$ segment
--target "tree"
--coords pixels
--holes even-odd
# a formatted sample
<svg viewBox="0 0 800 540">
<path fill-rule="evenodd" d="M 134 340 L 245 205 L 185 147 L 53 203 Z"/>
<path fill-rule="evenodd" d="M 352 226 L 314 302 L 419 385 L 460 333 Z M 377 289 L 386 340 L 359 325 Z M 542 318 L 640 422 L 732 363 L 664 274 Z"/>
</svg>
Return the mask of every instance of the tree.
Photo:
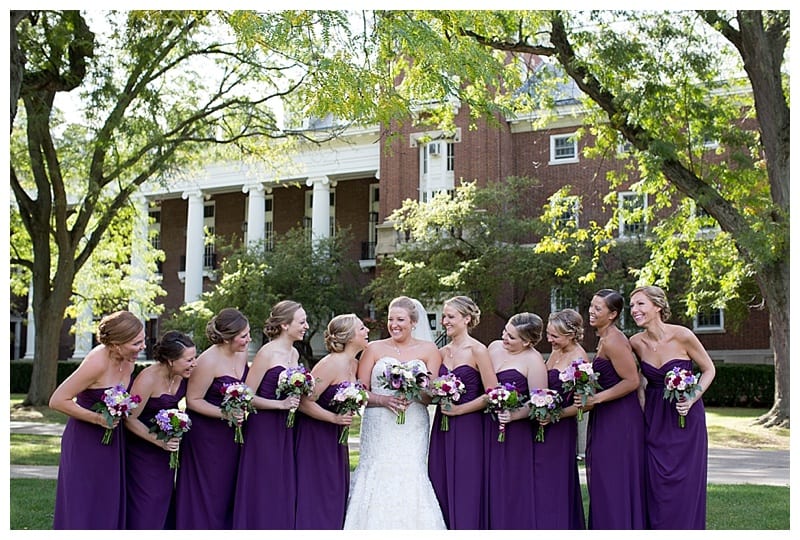
<svg viewBox="0 0 800 540">
<path fill-rule="evenodd" d="M 714 290 L 712 275 L 697 281 L 695 295 L 722 305 L 740 277 L 753 276 L 769 314 L 775 370 L 775 400 L 772 408 L 760 421 L 768 426 L 789 424 L 789 140 L 788 78 L 782 76 L 789 33 L 789 11 L 686 12 L 428 11 L 377 13 L 374 33 L 391 54 L 383 59 L 393 80 L 403 80 L 396 92 L 429 89 L 428 100 L 457 96 L 479 115 L 499 111 L 510 114 L 551 105 L 558 72 L 564 73 L 581 89 L 587 109 L 586 124 L 598 141 L 594 152 L 610 153 L 622 139 L 633 147 L 636 166 L 628 176 L 608 178 L 612 189 L 624 181 L 634 181 L 635 188 L 656 198 L 650 212 L 666 211 L 683 197 L 713 217 L 722 233 L 716 246 L 735 258 L 738 266 L 726 268 L 717 282 L 729 283 Z M 640 272 L 640 281 L 668 286 L 671 269 L 685 254 L 664 252 L 653 242 L 656 258 Z M 528 75 L 541 74 L 529 59 L 534 55 L 555 64 L 554 75 L 533 81 L 534 92 L 521 92 Z M 709 150 L 708 140 L 719 144 L 715 151 Z M 734 77 L 743 70 L 746 77 Z"/>
<path fill-rule="evenodd" d="M 312 241 L 306 231 L 298 228 L 276 237 L 274 250 L 265 249 L 264 245 L 252 245 L 236 248 L 226 256 L 221 266 L 219 284 L 211 291 L 204 293 L 200 300 L 183 306 L 172 318 L 165 321 L 165 326 L 191 333 L 200 350 L 206 347 L 205 326 L 209 319 L 222 308 L 234 306 L 247 316 L 256 342 L 274 304 L 287 298 L 301 303 L 306 311 L 310 328 L 304 341 L 308 343 L 314 334 L 322 332 L 334 314 L 357 311 L 364 302 L 360 295 L 361 273 L 357 265 L 346 257 L 352 238 L 346 230 L 339 230 L 334 237 Z M 310 363 L 313 359 L 307 356 L 305 360 Z"/>
<path fill-rule="evenodd" d="M 173 12 L 93 12 L 91 17 L 77 11 L 39 11 L 26 14 L 12 13 L 12 73 L 22 73 L 19 95 L 23 108 L 15 115 L 16 96 L 12 90 L 12 139 L 16 132 L 25 150 L 11 155 L 12 224 L 22 227 L 12 233 L 11 267 L 31 277 L 33 288 L 32 308 L 37 331 L 32 379 L 25 405 L 46 405 L 56 383 L 58 336 L 74 288 L 76 275 L 85 268 L 114 221 L 130 203 L 130 197 L 143 182 L 167 179 L 178 169 L 187 170 L 205 155 L 224 160 L 232 155 L 208 150 L 214 144 L 253 154 L 268 150 L 263 141 L 288 137 L 270 105 L 301 87 L 315 61 L 315 50 L 304 48 L 296 35 L 312 36 L 325 31 L 326 23 L 306 17 L 299 21 L 290 14 L 276 13 L 264 15 L 260 35 L 271 42 L 269 51 L 232 37 L 224 15 L 197 11 Z M 60 117 L 57 96 L 80 90 L 83 118 L 68 124 Z"/>
</svg>

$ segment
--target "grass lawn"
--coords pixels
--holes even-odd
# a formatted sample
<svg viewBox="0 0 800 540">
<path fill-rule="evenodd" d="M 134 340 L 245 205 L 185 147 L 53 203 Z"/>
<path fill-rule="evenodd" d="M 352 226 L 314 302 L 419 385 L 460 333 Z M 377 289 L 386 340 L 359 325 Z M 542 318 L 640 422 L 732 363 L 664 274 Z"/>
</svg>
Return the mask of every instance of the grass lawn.
<svg viewBox="0 0 800 540">
<path fill-rule="evenodd" d="M 713 485 L 708 486 L 707 511 L 707 528 L 711 530 L 788 530 L 790 526 L 790 493 L 788 487 L 752 485 Z M 789 450 L 789 429 L 767 429 L 753 423 L 765 410 L 709 407 L 706 412 L 710 447 L 777 449 Z M 53 506 L 56 480 L 10 479 L 10 529 L 15 530 L 48 530 L 52 528 Z M 10 454 L 11 464 L 36 465 L 57 465 L 60 451 L 60 436 L 11 434 Z M 65 423 L 67 417 L 48 408 L 19 407 L 24 395 L 11 395 L 11 421 Z M 350 469 L 354 469 L 358 461 L 358 447 L 350 445 Z M 361 417 L 355 417 L 351 430 L 351 437 L 358 437 Z M 589 501 L 583 486 L 585 507 Z"/>
</svg>

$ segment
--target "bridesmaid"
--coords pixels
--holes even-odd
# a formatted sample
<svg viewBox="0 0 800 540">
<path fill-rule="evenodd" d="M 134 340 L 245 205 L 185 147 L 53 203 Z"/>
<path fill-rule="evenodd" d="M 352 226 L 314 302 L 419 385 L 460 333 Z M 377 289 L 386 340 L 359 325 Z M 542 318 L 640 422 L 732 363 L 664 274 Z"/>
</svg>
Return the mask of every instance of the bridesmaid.
<svg viewBox="0 0 800 540">
<path fill-rule="evenodd" d="M 587 361 L 587 354 L 580 344 L 584 334 L 583 319 L 577 311 L 569 308 L 550 314 L 545 336 L 553 349 L 546 362 L 549 388 L 558 392 L 562 399 L 562 413 L 559 422 L 546 424 L 544 441 L 535 444 L 535 462 L 537 526 L 541 529 L 557 530 L 586 529 L 577 461 L 577 444 L 578 428 L 576 420 L 577 409 L 573 403 L 572 393 L 564 390 L 559 374 L 575 360 Z"/>
<path fill-rule="evenodd" d="M 429 450 L 428 470 L 432 485 L 437 497 L 448 529 L 477 530 L 486 528 L 488 507 L 485 495 L 483 468 L 485 459 L 483 442 L 484 434 L 484 421 L 482 412 L 486 404 L 485 390 L 497 385 L 497 378 L 486 346 L 468 334 L 480 322 L 480 309 L 468 296 L 457 296 L 444 302 L 442 324 L 451 342 L 440 350 L 440 366 L 432 365 L 431 370 L 441 376 L 452 372 L 465 384 L 465 390 L 460 399 L 447 410 L 437 408 L 432 427 Z M 449 416 L 449 431 L 441 431 L 440 426 L 443 415 Z"/>
<path fill-rule="evenodd" d="M 234 429 L 229 426 L 228 417 L 221 407 L 225 385 L 244 381 L 247 374 L 247 349 L 251 340 L 249 323 L 246 317 L 236 309 L 226 307 L 208 322 L 205 332 L 212 345 L 197 358 L 197 365 L 188 384 L 186 399 L 193 425 L 182 441 L 181 465 L 178 471 L 176 493 L 176 524 L 178 529 L 231 529 L 238 466 L 241 444 L 234 442 Z M 231 421 L 244 421 L 235 416 Z"/>
<path fill-rule="evenodd" d="M 304 414 L 297 420 L 297 503 L 296 526 L 297 530 L 314 529 L 343 529 L 350 482 L 349 447 L 339 443 L 340 428 L 352 424 L 352 413 L 338 414 L 332 400 L 339 384 L 345 381 L 355 381 L 358 364 L 356 357 L 367 346 L 369 330 L 358 317 L 353 314 L 335 316 L 328 325 L 325 334 L 325 343 L 329 353 L 318 362 L 312 370 L 316 385 L 312 396 L 302 396 L 300 410 Z"/>
<path fill-rule="evenodd" d="M 54 514 L 53 529 L 125 529 L 125 461 L 124 430 L 117 428 L 120 420 L 115 420 L 113 436 L 108 446 L 101 443 L 107 426 L 104 416 L 99 412 L 92 411 L 91 407 L 103 399 L 105 390 L 118 384 L 129 389 L 137 357 L 145 348 L 145 334 L 142 322 L 133 314 L 127 311 L 119 311 L 102 318 L 97 330 L 97 339 L 100 344 L 90 351 L 75 371 L 57 387 L 49 401 L 49 407 L 69 416 L 62 438 Z"/>
<path fill-rule="evenodd" d="M 685 327 L 666 323 L 671 315 L 665 292 L 657 286 L 635 288 L 631 295 L 631 314 L 637 325 L 646 331 L 630 337 L 631 346 L 639 358 L 646 381 L 645 392 L 645 447 L 647 491 L 647 526 L 651 529 L 706 529 L 706 497 L 708 445 L 705 414 L 702 395 L 715 379 L 715 368 L 713 362 L 695 334 Z M 663 398 L 665 376 L 671 369 L 678 368 L 693 372 L 693 365 L 697 365 L 701 374 L 698 388 L 694 396 L 677 402 L 668 401 Z M 685 428 L 680 428 L 678 419 L 679 415 L 685 417 Z"/>
<path fill-rule="evenodd" d="M 490 418 L 486 423 L 487 464 L 485 473 L 488 479 L 487 491 L 489 508 L 488 529 L 538 529 L 534 496 L 536 485 L 534 478 L 534 433 L 532 424 L 528 419 L 528 407 L 524 406 L 510 413 L 506 411 L 498 414 L 499 422 L 506 424 L 505 442 L 497 442 L 498 422 Z M 547 374 L 542 355 L 533 348 L 541 340 L 543 325 L 541 318 L 533 313 L 522 312 L 511 317 L 503 330 L 502 339 L 490 343 L 488 350 L 499 384 L 514 383 L 522 404 L 527 400 L 530 388 L 542 388 L 547 386 Z"/>
<path fill-rule="evenodd" d="M 583 410 L 590 411 L 587 430 L 586 469 L 588 489 L 590 501 L 588 523 L 588 529 L 636 530 L 645 528 L 644 418 L 636 391 L 639 385 L 637 363 L 627 338 L 616 325 L 624 306 L 623 298 L 618 292 L 603 288 L 593 296 L 589 309 L 589 324 L 597 330 L 599 338 L 598 349 L 592 364 L 602 390 L 588 398 Z M 575 395 L 575 405 L 581 407 L 580 396 Z"/>
<path fill-rule="evenodd" d="M 153 354 L 156 363 L 143 370 L 134 381 L 131 392 L 141 397 L 141 403 L 123 424 L 134 435 L 126 437 L 127 515 L 127 529 L 175 529 L 174 512 L 175 472 L 169 467 L 170 453 L 179 451 L 180 439 L 160 440 L 149 430 L 157 413 L 163 409 L 176 409 L 186 393 L 187 381 L 196 364 L 196 346 L 188 335 L 176 331 L 168 331 L 155 346 Z"/>
<path fill-rule="evenodd" d="M 246 382 L 248 386 L 257 390 L 254 405 L 258 413 L 247 420 L 245 443 L 240 458 L 234 509 L 233 523 L 234 529 L 295 529 L 296 486 L 295 473 L 295 430 L 286 427 L 288 410 L 299 406 L 300 397 L 295 395 L 277 397 L 276 393 L 279 375 L 287 368 L 298 366 L 299 354 L 293 343 L 302 339 L 308 327 L 304 311 L 298 303 L 286 300 L 278 303 L 272 309 L 263 330 L 269 340 L 257 353 L 249 370 Z M 270 480 L 265 483 L 264 472 L 268 472 Z"/>
</svg>

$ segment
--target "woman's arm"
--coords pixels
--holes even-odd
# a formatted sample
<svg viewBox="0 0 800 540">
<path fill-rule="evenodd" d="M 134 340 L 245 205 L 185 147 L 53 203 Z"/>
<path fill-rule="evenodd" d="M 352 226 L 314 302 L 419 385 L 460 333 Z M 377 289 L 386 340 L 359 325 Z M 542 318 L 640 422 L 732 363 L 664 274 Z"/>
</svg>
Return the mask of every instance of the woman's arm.
<svg viewBox="0 0 800 540">
<path fill-rule="evenodd" d="M 56 388 L 49 401 L 49 407 L 81 421 L 107 427 L 107 422 L 102 414 L 82 407 L 75 402 L 74 398 L 80 393 L 102 378 L 106 366 L 103 358 L 99 352 L 95 350 L 90 353 L 73 373 Z M 119 418 L 115 418 L 114 427 L 118 424 Z"/>
<path fill-rule="evenodd" d="M 172 450 L 167 441 L 158 439 L 155 432 L 149 432 L 149 427 L 144 424 L 139 418 L 142 412 L 153 392 L 153 388 L 156 382 L 152 373 L 144 369 L 136 378 L 131 389 L 131 395 L 136 394 L 140 396 L 141 400 L 138 407 L 132 410 L 128 417 L 124 422 L 126 429 L 143 439 L 165 450 Z M 178 438 L 172 445 L 177 450 Z"/>
<path fill-rule="evenodd" d="M 611 336 L 603 345 L 603 353 L 612 364 L 616 372 L 622 380 L 609 388 L 604 388 L 592 396 L 588 396 L 585 404 L 582 408 L 585 412 L 592 409 L 597 404 L 614 400 L 622 397 L 638 389 L 640 383 L 638 367 L 630 345 L 624 334 L 618 333 Z M 603 380 L 598 380 L 599 384 L 603 387 Z"/>
<path fill-rule="evenodd" d="M 214 360 L 210 357 L 203 357 L 201 355 L 187 385 L 186 401 L 188 410 L 210 417 L 225 420 L 226 418 L 221 408 L 212 404 L 205 400 L 205 395 L 214 380 Z"/>
</svg>

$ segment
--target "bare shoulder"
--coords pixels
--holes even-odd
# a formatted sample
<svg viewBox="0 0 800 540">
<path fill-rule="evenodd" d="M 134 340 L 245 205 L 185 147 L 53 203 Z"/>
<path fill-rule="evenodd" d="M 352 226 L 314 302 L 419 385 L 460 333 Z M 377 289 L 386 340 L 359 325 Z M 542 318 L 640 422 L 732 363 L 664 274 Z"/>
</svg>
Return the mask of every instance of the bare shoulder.
<svg viewBox="0 0 800 540">
<path fill-rule="evenodd" d="M 469 335 L 468 346 L 472 351 L 485 351 L 488 349 L 487 346 L 475 338 Z"/>
<path fill-rule="evenodd" d="M 495 340 L 490 343 L 487 348 L 490 352 L 492 352 L 502 348 L 503 344 L 502 340 Z"/>
</svg>

